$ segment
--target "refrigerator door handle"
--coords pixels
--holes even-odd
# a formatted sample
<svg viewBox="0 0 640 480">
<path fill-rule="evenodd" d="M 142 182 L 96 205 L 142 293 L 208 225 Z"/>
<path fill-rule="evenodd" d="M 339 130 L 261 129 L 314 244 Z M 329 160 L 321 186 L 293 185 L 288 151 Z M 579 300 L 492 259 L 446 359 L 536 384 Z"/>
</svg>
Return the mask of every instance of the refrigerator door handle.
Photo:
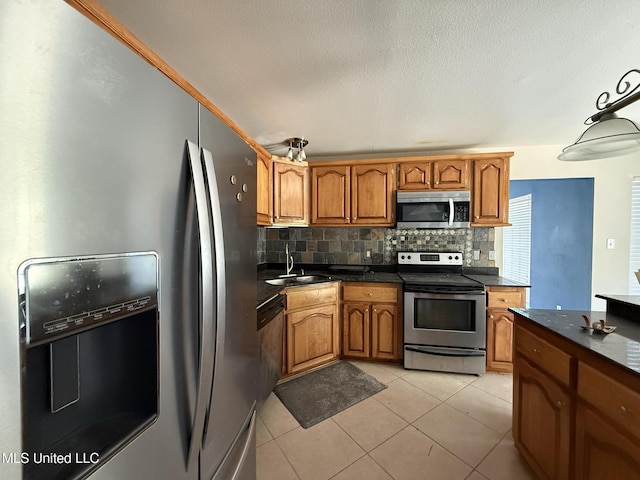
<svg viewBox="0 0 640 480">
<path fill-rule="evenodd" d="M 187 140 L 187 152 L 194 185 L 197 221 L 199 230 L 199 236 L 201 283 L 200 333 L 199 370 L 195 411 L 187 461 L 187 465 L 191 465 L 195 462 L 200 450 L 213 379 L 213 325 L 214 306 L 213 283 L 213 254 L 211 217 L 206 187 L 206 181 L 200 158 L 199 146 Z"/>
<path fill-rule="evenodd" d="M 211 209 L 211 216 L 213 227 L 213 240 L 215 268 L 215 286 L 210 291 L 215 291 L 216 309 L 215 321 L 216 325 L 216 341 L 215 358 L 213 362 L 214 368 L 214 377 L 213 381 L 215 382 L 215 369 L 221 367 L 224 355 L 226 328 L 226 287 L 225 252 L 223 232 L 221 204 L 212 153 L 209 150 L 202 148 L 202 158 L 204 166 L 205 178 L 208 186 L 208 190 Z M 204 433 L 203 444 L 206 440 L 206 436 L 207 428 Z M 213 397 L 213 391 L 210 396 Z"/>
<path fill-rule="evenodd" d="M 249 430 L 243 450 L 239 461 L 231 479 L 232 480 L 238 480 L 250 449 L 250 448 L 254 448 L 252 441 L 255 435 L 256 423 L 256 412 L 254 409 L 251 419 L 250 424 L 248 428 Z"/>
</svg>

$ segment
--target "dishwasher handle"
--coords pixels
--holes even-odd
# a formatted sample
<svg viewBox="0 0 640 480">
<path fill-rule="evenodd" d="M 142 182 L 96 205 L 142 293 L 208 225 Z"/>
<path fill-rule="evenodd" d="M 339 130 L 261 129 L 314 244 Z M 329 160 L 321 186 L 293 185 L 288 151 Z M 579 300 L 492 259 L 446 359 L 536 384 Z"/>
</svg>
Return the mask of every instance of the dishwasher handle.
<svg viewBox="0 0 640 480">
<path fill-rule="evenodd" d="M 257 329 L 258 331 L 267 325 L 285 309 L 285 304 L 286 296 L 281 294 L 277 294 L 258 308 L 257 315 Z"/>
</svg>

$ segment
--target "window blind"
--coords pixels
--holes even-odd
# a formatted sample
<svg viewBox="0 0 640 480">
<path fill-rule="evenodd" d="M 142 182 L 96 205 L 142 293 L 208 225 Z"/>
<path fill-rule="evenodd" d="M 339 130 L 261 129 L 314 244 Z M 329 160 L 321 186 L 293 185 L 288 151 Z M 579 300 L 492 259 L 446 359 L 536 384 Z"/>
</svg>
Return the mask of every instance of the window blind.
<svg viewBox="0 0 640 480">
<path fill-rule="evenodd" d="M 526 195 L 510 199 L 509 204 L 509 220 L 512 226 L 503 229 L 503 276 L 510 279 L 528 284 L 530 280 L 531 233 L 531 212 L 532 194 Z M 529 308 L 529 289 L 527 289 L 526 307 Z"/>
<path fill-rule="evenodd" d="M 640 295 L 640 285 L 634 273 L 640 268 L 640 177 L 633 177 L 631 187 L 631 211 L 630 234 L 629 270 L 629 288 L 628 293 L 631 295 Z"/>
</svg>

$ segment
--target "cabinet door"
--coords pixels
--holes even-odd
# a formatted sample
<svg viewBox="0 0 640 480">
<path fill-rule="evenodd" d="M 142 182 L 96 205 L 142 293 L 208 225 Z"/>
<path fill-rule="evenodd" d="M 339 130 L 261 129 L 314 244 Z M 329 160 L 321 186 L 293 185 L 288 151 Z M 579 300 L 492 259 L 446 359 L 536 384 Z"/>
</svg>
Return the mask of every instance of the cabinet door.
<svg viewBox="0 0 640 480">
<path fill-rule="evenodd" d="M 310 308 L 287 314 L 287 366 L 288 373 L 295 373 L 321 364 L 338 357 L 339 349 L 338 323 L 335 304 Z"/>
<path fill-rule="evenodd" d="M 273 162 L 274 178 L 273 186 L 274 190 L 274 223 L 279 224 L 308 224 L 309 219 L 308 196 L 308 172 L 307 167 L 277 162 Z"/>
<path fill-rule="evenodd" d="M 516 353 L 514 372 L 513 436 L 516 445 L 540 478 L 557 479 L 565 479 L 569 478 L 570 432 L 571 411 L 569 394 L 545 373 L 530 364 Z"/>
<path fill-rule="evenodd" d="M 423 190 L 431 188 L 431 161 L 423 161 L 421 162 L 413 162 L 401 163 L 399 167 L 399 190 Z"/>
<path fill-rule="evenodd" d="M 399 358 L 398 343 L 399 338 L 398 333 L 398 309 L 397 305 L 380 304 L 373 304 L 371 307 L 372 310 L 371 315 L 371 354 L 372 358 L 385 359 L 395 359 Z"/>
<path fill-rule="evenodd" d="M 487 369 L 493 371 L 511 372 L 513 368 L 512 361 L 513 344 L 514 322 L 514 318 L 513 314 L 505 310 L 487 309 Z"/>
<path fill-rule="evenodd" d="M 393 219 L 394 215 L 392 198 L 394 189 L 394 172 L 395 164 L 372 164 L 370 165 L 358 165 L 351 167 L 351 203 L 352 223 L 371 225 L 393 225 Z"/>
<path fill-rule="evenodd" d="M 438 160 L 433 162 L 433 181 L 432 188 L 437 189 L 469 189 L 469 160 Z"/>
<path fill-rule="evenodd" d="M 343 306 L 343 335 L 342 354 L 346 356 L 368 358 L 370 355 L 370 304 L 359 304 L 345 303 Z"/>
<path fill-rule="evenodd" d="M 501 157 L 499 158 L 475 160 L 473 164 L 472 224 L 483 226 L 503 226 L 508 225 L 509 185 L 509 158 Z"/>
<path fill-rule="evenodd" d="M 596 479 L 619 480 L 640 480 L 640 439 L 625 435 L 619 429 L 614 422 L 610 421 L 600 413 L 586 406 L 579 402 L 576 413 L 576 472 L 575 479 L 580 480 Z"/>
<path fill-rule="evenodd" d="M 350 221 L 350 166 L 327 166 L 323 167 L 311 167 L 311 223 L 321 225 L 335 225 L 348 224 Z"/>
<path fill-rule="evenodd" d="M 259 152 L 257 158 L 257 225 L 271 225 L 272 221 L 273 201 L 273 172 L 271 159 Z"/>
</svg>

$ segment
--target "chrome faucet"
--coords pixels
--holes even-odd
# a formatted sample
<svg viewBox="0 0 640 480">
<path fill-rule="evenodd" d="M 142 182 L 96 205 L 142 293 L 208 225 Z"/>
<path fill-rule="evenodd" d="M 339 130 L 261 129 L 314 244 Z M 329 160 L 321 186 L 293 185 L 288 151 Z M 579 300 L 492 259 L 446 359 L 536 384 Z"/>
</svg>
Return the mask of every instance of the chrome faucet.
<svg viewBox="0 0 640 480">
<path fill-rule="evenodd" d="M 290 254 L 289 249 L 289 245 L 285 243 L 286 268 L 286 276 L 291 275 L 291 271 L 293 270 L 294 262 L 293 256 L 291 255 Z"/>
</svg>

